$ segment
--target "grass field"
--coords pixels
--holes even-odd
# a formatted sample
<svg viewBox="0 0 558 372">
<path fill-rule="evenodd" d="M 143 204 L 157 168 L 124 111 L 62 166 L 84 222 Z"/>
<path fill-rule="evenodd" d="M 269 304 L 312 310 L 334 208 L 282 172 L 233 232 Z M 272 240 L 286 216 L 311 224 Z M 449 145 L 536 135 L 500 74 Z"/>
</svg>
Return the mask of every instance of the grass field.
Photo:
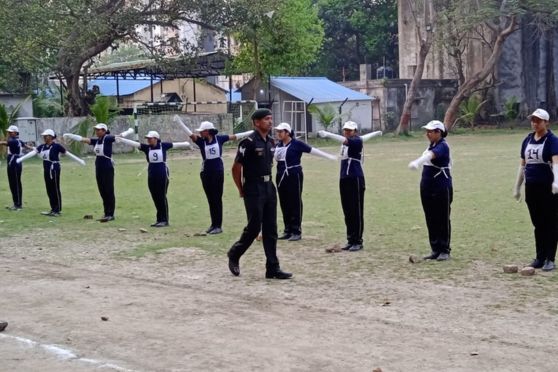
<svg viewBox="0 0 558 372">
<path fill-rule="evenodd" d="M 256 304 L 269 293 L 295 303 L 301 310 L 332 306 L 348 306 L 356 311 L 398 298 L 413 313 L 432 306 L 450 306 L 454 312 L 470 303 L 471 319 L 487 311 L 492 314 L 483 324 L 494 329 L 497 340 L 501 313 L 510 328 L 519 313 L 529 319 L 530 306 L 536 304 L 537 316 L 550 317 L 558 314 L 557 302 L 545 295 L 556 288 L 558 278 L 553 272 L 528 278 L 502 273 L 502 264 L 528 264 L 535 253 L 532 229 L 525 202 L 517 203 L 511 196 L 519 159 L 519 148 L 527 130 L 503 130 L 495 132 L 465 133 L 448 137 L 453 159 L 454 201 L 452 207 L 452 260 L 444 263 L 432 262 L 409 264 L 410 254 L 422 255 L 430 251 L 419 194 L 420 172 L 409 171 L 406 164 L 421 154 L 427 144 L 421 132 L 409 138 L 383 137 L 366 142 L 364 167 L 366 179 L 364 250 L 360 252 L 327 254 L 325 248 L 345 242 L 345 229 L 338 191 L 339 164 L 305 154 L 303 162 L 305 176 L 304 191 L 303 241 L 296 243 L 279 242 L 278 248 L 283 270 L 294 272 L 295 278 L 291 283 L 267 284 L 263 279 L 263 255 L 257 242 L 241 260 L 242 282 L 234 282 L 227 271 L 225 253 L 239 235 L 246 222 L 243 204 L 229 175 L 235 148 L 228 148 L 225 157 L 224 233 L 216 236 L 196 236 L 209 226 L 209 212 L 199 177 L 200 160 L 198 152 L 173 152 L 168 162 L 171 178 L 168 196 L 171 227 L 163 229 L 149 228 L 155 219 L 155 210 L 147 188 L 144 154 L 116 155 L 116 221 L 104 224 L 82 218 L 87 214 L 102 216 L 102 206 L 94 178 L 93 158 L 87 158 L 87 166 L 81 167 L 67 159 L 62 160 L 62 179 L 63 215 L 59 219 L 40 216 L 40 211 L 49 209 L 39 160 L 27 161 L 24 166 L 24 209 L 18 213 L 0 209 L 0 235 L 3 241 L 0 256 L 10 261 L 23 255 L 34 262 L 63 264 L 70 268 L 96 269 L 100 260 L 118 278 L 136 275 L 125 268 L 140 265 L 142 277 L 168 280 L 190 288 L 193 272 L 206 279 L 208 287 L 239 294 L 248 304 Z M 416 366 L 378 357 L 373 350 L 364 365 L 343 360 L 323 370 L 371 370 L 376 361 L 390 367 L 383 370 L 452 370 L 475 370 L 466 361 L 437 365 L 426 358 Z M 453 294 L 441 305 L 432 296 L 425 303 L 407 303 L 417 290 L 433 296 L 428 287 L 441 291 L 450 288 Z M 489 358 L 480 364 L 480 370 L 513 370 L 521 364 L 500 364 Z M 452 326 L 452 332 L 470 335 L 472 343 L 479 342 L 471 325 L 463 320 L 463 324 Z M 0 202 L 10 206 L 10 195 L 3 172 L 0 181 Z M 310 365 L 286 358 L 302 371 L 327 366 L 326 360 L 319 360 Z M 405 321 L 405 306 L 395 314 L 386 315 L 380 323 Z M 338 153 L 338 145 L 318 139 L 314 144 L 329 153 Z M 249 365 L 246 370 L 275 370 L 273 361 Z M 202 369 L 229 370 L 207 361 L 198 366 Z M 169 362 L 152 368 L 183 370 Z M 111 357 L 140 368 L 124 356 Z M 484 299 L 475 304 L 475 291 Z M 324 305 L 325 298 L 338 305 Z M 535 346 L 531 345 L 524 350 L 528 355 Z M 244 285 L 253 292 L 244 294 Z M 278 226 L 282 227 L 279 207 Z M 235 359 L 227 354 L 222 360 Z M 398 347 L 408 347 L 402 340 Z"/>
</svg>

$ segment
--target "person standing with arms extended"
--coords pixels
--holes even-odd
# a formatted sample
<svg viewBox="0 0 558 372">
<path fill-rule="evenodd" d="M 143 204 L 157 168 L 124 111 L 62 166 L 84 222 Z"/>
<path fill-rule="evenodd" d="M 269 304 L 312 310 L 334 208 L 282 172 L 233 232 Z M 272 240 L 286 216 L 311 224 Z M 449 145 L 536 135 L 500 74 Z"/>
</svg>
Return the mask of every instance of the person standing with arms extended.
<svg viewBox="0 0 558 372">
<path fill-rule="evenodd" d="M 286 123 L 280 123 L 275 129 L 278 142 L 275 152 L 275 158 L 277 165 L 276 183 L 283 217 L 284 227 L 284 234 L 277 239 L 292 241 L 297 241 L 301 239 L 301 225 L 303 209 L 302 197 L 303 181 L 303 173 L 301 163 L 301 158 L 303 153 L 307 153 L 323 157 L 332 160 L 336 160 L 337 158 L 294 138 L 290 124 Z"/>
<path fill-rule="evenodd" d="M 32 149 L 19 139 L 19 130 L 17 126 L 12 125 L 7 128 L 7 135 L 8 137 L 6 141 L 0 141 L 0 145 L 7 145 L 7 176 L 12 197 L 13 205 L 5 208 L 14 211 L 21 210 L 23 206 L 22 197 L 22 185 L 21 181 L 22 169 L 22 164 L 15 161 L 22 156 L 23 147 Z"/>
<path fill-rule="evenodd" d="M 450 217 L 453 198 L 453 189 L 451 173 L 451 162 L 450 149 L 445 139 L 447 131 L 443 123 L 434 119 L 422 127 L 426 132 L 426 136 L 429 141 L 429 146 L 420 157 L 409 163 L 409 168 L 415 170 L 423 164 L 423 169 L 420 187 L 421 200 L 428 230 L 431 251 L 430 255 L 423 257 L 428 260 L 446 261 L 450 259 L 451 222 Z"/>
<path fill-rule="evenodd" d="M 111 135 L 106 124 L 100 123 L 94 126 L 96 138 L 89 138 L 80 136 L 75 134 L 67 133 L 63 135 L 64 139 L 70 139 L 88 144 L 94 147 L 94 151 L 96 156 L 95 165 L 97 186 L 101 197 L 103 201 L 104 216 L 97 221 L 106 222 L 114 220 L 115 204 L 114 179 L 114 162 L 112 158 L 112 145 L 115 141 L 115 137 Z"/>
<path fill-rule="evenodd" d="M 363 142 L 373 137 L 382 135 L 381 131 L 372 132 L 360 137 L 358 134 L 358 124 L 352 121 L 346 121 L 343 126 L 343 136 L 332 133 L 322 130 L 318 132 L 319 136 L 333 139 L 342 143 L 341 152 L 341 166 L 339 187 L 346 228 L 347 244 L 341 249 L 353 252 L 355 252 L 363 249 L 364 203 L 365 181 L 362 165 L 363 155 Z"/>
<path fill-rule="evenodd" d="M 279 261 L 276 254 L 277 236 L 277 199 L 276 190 L 273 184 L 271 175 L 275 142 L 269 134 L 272 128 L 272 112 L 267 109 L 258 109 L 251 116 L 255 129 L 253 133 L 239 143 L 237 154 L 232 169 L 233 179 L 244 202 L 248 221 L 238 241 L 234 243 L 228 252 L 228 266 L 232 274 L 236 276 L 240 275 L 239 260 L 257 237 L 261 228 L 264 250 L 266 257 L 266 272 L 265 277 L 269 279 L 288 279 L 292 277 L 291 273 L 283 272 L 280 268 Z"/>
<path fill-rule="evenodd" d="M 84 161 L 72 154 L 55 141 L 56 135 L 52 129 L 47 129 L 40 135 L 44 138 L 44 143 L 40 145 L 35 149 L 21 157 L 16 159 L 16 162 L 19 163 L 38 154 L 43 160 L 44 179 L 47 193 L 51 209 L 50 211 L 41 212 L 42 215 L 54 217 L 60 216 L 62 209 L 62 198 L 60 188 L 60 176 L 61 172 L 60 161 L 60 154 L 65 155 L 71 158 L 82 165 L 86 165 Z"/>
<path fill-rule="evenodd" d="M 514 197 L 520 202 L 521 198 L 521 186 L 525 181 L 525 199 L 534 229 L 536 256 L 529 266 L 536 268 L 540 268 L 544 271 L 551 271 L 555 269 L 555 260 L 558 238 L 558 179 L 558 138 L 549 129 L 549 113 L 542 109 L 537 109 L 529 116 L 533 131 L 523 140 L 521 148 L 521 159 L 514 191 Z"/>
<path fill-rule="evenodd" d="M 146 136 L 147 144 L 143 144 L 117 136 L 116 141 L 136 148 L 145 153 L 148 164 L 148 187 L 157 210 L 156 221 L 151 227 L 165 227 L 169 225 L 169 217 L 167 197 L 167 193 L 169 182 L 169 171 L 166 163 L 167 157 L 167 151 L 172 148 L 186 148 L 191 145 L 187 142 L 175 143 L 165 142 L 161 142 L 159 133 L 155 131 L 149 131 Z"/>
<path fill-rule="evenodd" d="M 210 211 L 211 223 L 210 227 L 205 232 L 209 234 L 218 234 L 222 233 L 222 219 L 223 211 L 222 200 L 224 181 L 224 168 L 222 158 L 223 148 L 223 144 L 230 140 L 242 139 L 253 133 L 254 130 L 230 135 L 218 135 L 218 131 L 212 122 L 207 121 L 203 121 L 195 131 L 200 134 L 193 133 L 182 121 L 178 115 L 175 115 L 174 121 L 178 123 L 192 140 L 199 147 L 203 160 L 200 175 L 202 185 L 208 201 Z"/>
</svg>

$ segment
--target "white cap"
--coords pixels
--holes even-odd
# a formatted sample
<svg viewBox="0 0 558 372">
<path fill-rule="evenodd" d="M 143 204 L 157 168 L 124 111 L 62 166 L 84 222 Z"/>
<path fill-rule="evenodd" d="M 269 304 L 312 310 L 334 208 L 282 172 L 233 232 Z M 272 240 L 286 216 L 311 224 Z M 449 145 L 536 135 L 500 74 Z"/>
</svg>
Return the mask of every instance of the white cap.
<svg viewBox="0 0 558 372">
<path fill-rule="evenodd" d="M 7 132 L 12 132 L 19 133 L 19 131 L 18 127 L 14 125 L 10 125 L 7 130 Z"/>
<path fill-rule="evenodd" d="M 278 130 L 284 130 L 290 133 L 292 130 L 290 124 L 286 123 L 287 122 L 282 122 L 273 129 Z"/>
<path fill-rule="evenodd" d="M 433 120 L 429 122 L 421 128 L 428 130 L 436 130 L 436 129 L 441 131 L 444 132 L 446 131 L 445 125 L 441 121 L 435 120 Z"/>
<path fill-rule="evenodd" d="M 200 127 L 196 129 L 194 131 L 201 132 L 205 130 L 215 130 L 214 124 L 211 122 L 207 121 L 203 121 L 200 125 Z"/>
<path fill-rule="evenodd" d="M 51 129 L 46 129 L 42 134 L 41 132 L 41 136 L 50 136 L 55 137 L 55 132 Z"/>
<path fill-rule="evenodd" d="M 547 111 L 543 109 L 537 108 L 528 118 L 530 119 L 534 116 L 541 119 L 545 121 L 548 121 L 549 119 L 549 115 Z"/>
<path fill-rule="evenodd" d="M 358 128 L 358 124 L 352 121 L 349 121 L 345 122 L 342 129 L 355 130 L 359 129 Z"/>
<path fill-rule="evenodd" d="M 108 131 L 108 128 L 106 124 L 102 123 L 98 123 L 98 124 L 94 126 L 94 129 L 102 129 L 106 131 Z"/>
<path fill-rule="evenodd" d="M 145 138 L 155 138 L 159 139 L 160 137 L 159 133 L 156 131 L 149 131 L 145 136 Z"/>
</svg>

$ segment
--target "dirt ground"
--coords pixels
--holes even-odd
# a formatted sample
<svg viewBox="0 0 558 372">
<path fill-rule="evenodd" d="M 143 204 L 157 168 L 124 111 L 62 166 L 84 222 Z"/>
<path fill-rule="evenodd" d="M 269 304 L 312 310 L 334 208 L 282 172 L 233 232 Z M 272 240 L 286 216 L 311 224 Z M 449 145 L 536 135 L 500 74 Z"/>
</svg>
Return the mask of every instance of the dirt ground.
<svg viewBox="0 0 558 372">
<path fill-rule="evenodd" d="M 393 278 L 387 266 L 368 275 L 346 269 L 360 260 L 359 253 L 340 253 L 328 255 L 304 240 L 298 245 L 280 243 L 280 257 L 286 270 L 294 262 L 298 269 L 292 281 L 272 281 L 263 279 L 263 256 L 261 247 L 255 243 L 241 262 L 242 275 L 236 279 L 228 272 L 226 257 L 214 256 L 195 248 L 177 247 L 140 258 L 121 256 L 122 251 L 130 250 L 139 242 L 137 238 L 123 236 L 118 248 L 102 239 L 87 243 L 61 243 L 52 237 L 62 232 L 54 230 L 36 231 L 33 237 L 16 236 L 2 239 L 0 253 L 0 318 L 9 321 L 8 329 L 0 334 L 0 371 L 13 371 L 369 371 L 379 368 L 383 371 L 556 371 L 556 347 L 558 323 L 550 308 L 557 308 L 557 296 L 539 301 L 516 299 L 507 281 L 472 272 L 457 286 L 428 280 L 410 281 Z M 478 272 L 489 273 L 502 270 L 478 263 Z"/>
</svg>

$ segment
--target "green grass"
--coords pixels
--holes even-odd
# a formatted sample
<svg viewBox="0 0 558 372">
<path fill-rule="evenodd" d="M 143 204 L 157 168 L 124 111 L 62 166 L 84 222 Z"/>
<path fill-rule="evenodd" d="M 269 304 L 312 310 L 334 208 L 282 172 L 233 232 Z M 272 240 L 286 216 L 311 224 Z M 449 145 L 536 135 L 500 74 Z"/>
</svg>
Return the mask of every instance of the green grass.
<svg viewBox="0 0 558 372">
<path fill-rule="evenodd" d="M 439 282 L 452 281 L 464 284 L 473 277 L 488 280 L 495 275 L 506 284 L 522 286 L 522 277 L 499 275 L 502 264 L 527 262 L 534 254 L 532 228 L 525 204 L 515 202 L 511 195 L 519 158 L 520 142 L 527 133 L 527 129 L 466 133 L 448 137 L 454 161 L 454 202 L 452 206 L 452 246 L 454 259 L 447 263 L 425 263 L 410 265 L 406 260 L 410 254 L 422 255 L 430 251 L 418 187 L 421 173 L 408 170 L 407 163 L 420 155 L 428 144 L 421 132 L 402 139 L 389 136 L 373 139 L 366 143 L 364 165 L 366 178 L 364 251 L 356 254 L 326 255 L 323 248 L 345 241 L 345 229 L 338 191 L 339 164 L 305 154 L 303 158 L 305 180 L 303 196 L 304 204 L 303 239 L 301 243 L 306 253 L 296 254 L 288 247 L 284 255 L 297 257 L 285 267 L 295 270 L 306 270 L 308 266 L 331 274 L 358 275 L 384 270 L 395 276 L 411 280 L 428 278 Z M 242 200 L 238 196 L 230 175 L 234 149 L 228 148 L 225 159 L 224 234 L 209 237 L 193 236 L 209 227 L 209 212 L 199 177 L 200 159 L 198 152 L 173 152 L 169 161 L 171 176 L 169 192 L 170 228 L 157 230 L 148 227 L 155 219 L 155 209 L 147 188 L 146 162 L 142 154 L 116 155 L 116 221 L 105 224 L 83 219 L 84 214 L 102 215 L 102 206 L 95 182 L 93 158 L 88 158 L 87 166 L 81 167 L 67 159 L 62 159 L 62 175 L 63 217 L 53 219 L 42 216 L 38 212 L 49 209 L 39 160 L 30 160 L 24 164 L 24 210 L 18 212 L 0 211 L 0 235 L 26 234 L 33 235 L 34 231 L 50 229 L 79 245 L 79 241 L 112 238 L 117 246 L 122 246 L 122 257 L 137 257 L 175 247 L 196 247 L 212 255 L 222 256 L 239 235 L 246 221 Z M 337 143 L 320 139 L 311 142 L 331 153 L 338 153 Z M 4 176 L 0 185 L 0 202 L 9 206 L 11 198 Z M 532 283 L 544 286 L 555 283 L 558 279 L 542 277 Z M 136 238 L 133 249 L 126 249 L 127 237 L 131 234 Z M 149 229 L 148 235 L 140 233 L 139 228 Z M 119 235 L 118 228 L 126 229 L 126 234 Z M 282 229 L 280 211 L 277 225 Z"/>
</svg>

